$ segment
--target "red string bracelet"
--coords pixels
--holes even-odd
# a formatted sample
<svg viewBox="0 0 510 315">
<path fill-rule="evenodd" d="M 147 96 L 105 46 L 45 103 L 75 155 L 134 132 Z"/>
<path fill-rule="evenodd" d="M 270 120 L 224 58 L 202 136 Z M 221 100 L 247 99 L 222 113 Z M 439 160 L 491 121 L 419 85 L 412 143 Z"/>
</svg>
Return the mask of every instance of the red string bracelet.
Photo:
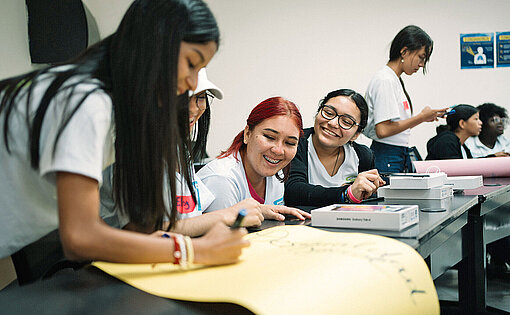
<svg viewBox="0 0 510 315">
<path fill-rule="evenodd" d="M 182 255 L 179 243 L 176 236 L 172 236 L 172 238 L 174 242 L 174 251 L 173 255 L 175 259 L 173 263 L 174 264 L 180 264 L 180 260 L 182 256 Z"/>
<path fill-rule="evenodd" d="M 348 196 L 351 201 L 355 203 L 361 203 L 362 201 L 357 199 L 353 194 L 352 191 L 352 186 L 349 186 L 347 190 Z"/>
</svg>

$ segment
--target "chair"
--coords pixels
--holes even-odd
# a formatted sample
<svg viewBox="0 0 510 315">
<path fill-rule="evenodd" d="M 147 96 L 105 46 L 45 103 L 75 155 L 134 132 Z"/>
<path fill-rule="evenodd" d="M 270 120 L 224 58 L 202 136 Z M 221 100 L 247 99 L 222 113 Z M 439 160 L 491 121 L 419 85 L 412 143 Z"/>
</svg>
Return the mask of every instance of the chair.
<svg viewBox="0 0 510 315">
<path fill-rule="evenodd" d="M 65 268 L 69 268 L 78 269 L 87 263 L 70 261 L 65 258 L 59 236 L 58 229 L 49 233 L 38 240 L 28 245 L 11 255 L 12 260 L 16 273 L 19 285 L 27 284 L 40 279 L 48 278 L 58 271 Z"/>
</svg>

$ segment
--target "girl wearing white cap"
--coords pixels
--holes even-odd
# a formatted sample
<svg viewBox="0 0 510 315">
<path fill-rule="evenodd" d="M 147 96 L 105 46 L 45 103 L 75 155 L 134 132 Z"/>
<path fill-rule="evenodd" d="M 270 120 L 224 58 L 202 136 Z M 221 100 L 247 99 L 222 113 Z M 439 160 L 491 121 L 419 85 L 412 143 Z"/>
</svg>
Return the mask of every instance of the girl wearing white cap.
<svg viewBox="0 0 510 315">
<path fill-rule="evenodd" d="M 193 167 L 189 167 L 193 179 L 192 183 L 195 195 L 195 201 L 180 172 L 176 174 L 176 198 L 177 220 L 171 231 L 192 236 L 198 236 L 203 234 L 219 221 L 228 225 L 232 225 L 240 209 L 247 209 L 247 215 L 243 221 L 244 226 L 260 225 L 263 219 L 258 203 L 253 200 L 247 200 L 213 213 L 202 215 L 203 211 L 214 201 L 215 197 L 195 174 Z M 223 91 L 208 80 L 205 68 L 199 70 L 197 87 L 189 101 L 189 130 L 192 134 L 193 145 L 190 151 L 193 159 L 199 159 L 205 155 L 205 151 L 210 118 L 210 106 L 214 98 L 223 99 Z M 115 208 L 115 203 L 113 199 L 111 182 L 112 178 L 112 166 L 103 173 L 103 185 L 101 189 L 101 215 L 105 221 L 111 225 L 131 230 L 139 230 L 140 227 L 130 222 L 128 218 Z M 166 205 L 170 204 L 168 198 L 170 192 L 165 193 Z"/>
</svg>

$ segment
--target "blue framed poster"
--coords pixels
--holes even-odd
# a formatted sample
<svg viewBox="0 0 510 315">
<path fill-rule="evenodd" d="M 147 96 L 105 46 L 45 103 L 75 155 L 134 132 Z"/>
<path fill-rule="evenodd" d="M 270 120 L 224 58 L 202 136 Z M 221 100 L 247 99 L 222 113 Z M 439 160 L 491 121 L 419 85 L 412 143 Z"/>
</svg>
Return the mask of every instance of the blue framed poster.
<svg viewBox="0 0 510 315">
<path fill-rule="evenodd" d="M 497 67 L 510 67 L 510 32 L 497 32 L 496 37 Z"/>
<path fill-rule="evenodd" d="M 461 63 L 461 69 L 484 68 L 494 68 L 494 33 L 474 33 L 472 34 L 460 34 Z"/>
</svg>

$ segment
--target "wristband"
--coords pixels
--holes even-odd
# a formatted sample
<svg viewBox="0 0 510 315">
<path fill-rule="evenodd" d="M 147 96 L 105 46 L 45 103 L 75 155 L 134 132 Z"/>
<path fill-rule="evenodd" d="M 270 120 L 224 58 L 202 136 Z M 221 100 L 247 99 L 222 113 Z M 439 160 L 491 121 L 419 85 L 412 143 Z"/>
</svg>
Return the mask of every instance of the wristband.
<svg viewBox="0 0 510 315">
<path fill-rule="evenodd" d="M 349 186 L 347 190 L 347 193 L 350 200 L 355 203 L 361 203 L 362 201 L 357 199 L 353 194 L 352 191 L 352 186 Z"/>
<path fill-rule="evenodd" d="M 181 258 L 180 256 L 179 266 L 182 268 L 186 268 L 188 259 L 187 254 L 186 246 L 183 235 L 179 234 L 177 234 L 176 237 L 178 244 L 179 242 L 179 246 L 181 253 Z"/>
<path fill-rule="evenodd" d="M 188 236 L 184 236 L 184 239 L 186 244 L 188 263 L 188 267 L 193 264 L 194 260 L 194 250 L 192 242 L 190 237 Z"/>
</svg>

